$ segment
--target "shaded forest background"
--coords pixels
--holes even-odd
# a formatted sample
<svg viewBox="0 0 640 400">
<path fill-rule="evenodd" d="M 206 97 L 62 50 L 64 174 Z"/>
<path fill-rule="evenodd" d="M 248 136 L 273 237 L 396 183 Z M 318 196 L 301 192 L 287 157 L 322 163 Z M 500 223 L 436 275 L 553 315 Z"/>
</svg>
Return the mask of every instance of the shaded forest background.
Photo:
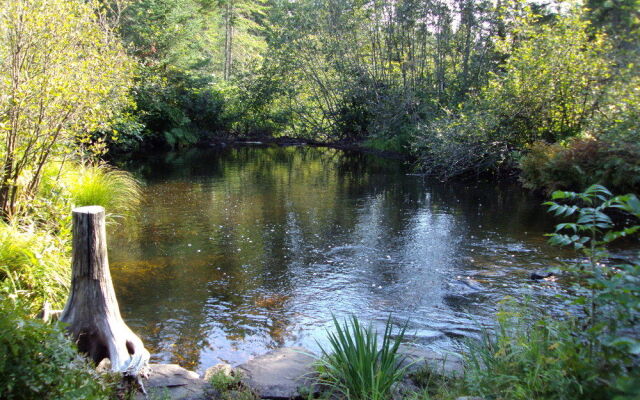
<svg viewBox="0 0 640 400">
<path fill-rule="evenodd" d="M 175 147 L 238 137 L 292 136 L 321 141 L 357 141 L 369 147 L 411 154 L 425 172 L 444 178 L 480 173 L 522 170 L 521 178 L 529 188 L 583 188 L 595 181 L 623 190 L 636 189 L 640 178 L 637 146 L 640 99 L 638 71 L 640 5 L 635 0 L 541 3 L 530 4 L 523 1 L 434 0 L 304 0 L 295 2 L 276 0 L 119 0 L 106 2 L 126 49 L 136 62 L 136 76 L 132 94 L 135 106 L 116 125 L 117 136 L 106 135 L 112 148 L 125 152 L 149 145 Z"/>
</svg>

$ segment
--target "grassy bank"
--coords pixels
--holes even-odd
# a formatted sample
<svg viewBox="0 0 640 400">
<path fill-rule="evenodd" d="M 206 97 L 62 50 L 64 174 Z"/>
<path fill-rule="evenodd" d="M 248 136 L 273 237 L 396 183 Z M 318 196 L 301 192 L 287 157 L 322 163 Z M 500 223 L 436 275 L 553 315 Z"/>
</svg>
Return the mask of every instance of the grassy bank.
<svg viewBox="0 0 640 400">
<path fill-rule="evenodd" d="M 135 212 L 140 199 L 140 186 L 130 174 L 112 168 L 105 164 L 85 164 L 69 162 L 51 162 L 45 166 L 45 170 L 36 195 L 20 201 L 23 205 L 18 212 L 6 221 L 0 221 L 0 287 L 3 293 L 28 299 L 32 314 L 39 312 L 46 303 L 55 309 L 60 309 L 64 304 L 68 290 L 70 275 L 70 218 L 72 208 L 87 205 L 101 205 L 107 210 L 110 222 L 114 222 Z"/>
<path fill-rule="evenodd" d="M 0 221 L 0 300 L 2 311 L 0 319 L 0 383 L 0 397 L 8 399 L 98 399 L 115 398 L 119 382 L 117 378 L 107 375 L 98 375 L 90 364 L 78 355 L 74 345 L 64 334 L 64 328 L 56 323 L 46 323 L 34 317 L 45 308 L 62 309 L 67 298 L 71 276 L 70 243 L 71 239 L 70 218 L 72 208 L 87 205 L 101 205 L 109 211 L 108 221 L 115 223 L 134 212 L 140 200 L 140 185 L 130 174 L 112 168 L 105 164 L 93 164 L 66 162 L 52 162 L 47 164 L 36 197 L 19 201 L 25 205 L 7 221 Z"/>
</svg>

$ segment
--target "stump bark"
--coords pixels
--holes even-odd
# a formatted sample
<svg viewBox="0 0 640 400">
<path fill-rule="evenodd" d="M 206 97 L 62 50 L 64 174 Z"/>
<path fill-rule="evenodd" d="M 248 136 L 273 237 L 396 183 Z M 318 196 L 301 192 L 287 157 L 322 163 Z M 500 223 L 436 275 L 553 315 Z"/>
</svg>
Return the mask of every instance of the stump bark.
<svg viewBox="0 0 640 400">
<path fill-rule="evenodd" d="M 73 209 L 73 216 L 72 282 L 70 296 L 59 319 L 68 325 L 68 331 L 76 342 L 80 352 L 85 353 L 97 364 L 105 358 L 110 359 L 112 371 L 123 372 L 127 376 L 138 378 L 145 375 L 150 355 L 140 338 L 132 332 L 122 319 L 112 282 L 108 262 L 105 223 L 105 209 L 96 205 Z"/>
</svg>

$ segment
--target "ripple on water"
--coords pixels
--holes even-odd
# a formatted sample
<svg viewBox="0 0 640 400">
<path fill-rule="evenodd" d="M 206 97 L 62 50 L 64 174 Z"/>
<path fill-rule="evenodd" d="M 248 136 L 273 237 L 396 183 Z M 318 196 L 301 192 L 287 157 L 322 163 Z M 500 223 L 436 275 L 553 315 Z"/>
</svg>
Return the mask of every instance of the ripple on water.
<svg viewBox="0 0 640 400">
<path fill-rule="evenodd" d="M 407 175 L 402 163 L 334 150 L 304 148 L 241 148 L 222 151 L 202 150 L 156 156 L 130 166 L 144 178 L 146 201 L 136 222 L 126 227 L 129 235 L 110 234 L 110 252 L 114 281 L 124 317 L 152 351 L 155 361 L 178 362 L 201 371 L 221 360 L 235 365 L 278 346 L 301 345 L 317 351 L 319 345 L 326 345 L 326 332 L 332 328 L 332 314 L 341 318 L 352 313 L 382 329 L 389 315 L 397 328 L 408 322 L 406 340 L 436 349 L 455 350 L 461 338 L 477 336 L 480 327 L 490 324 L 496 302 L 506 295 L 551 297 L 558 291 L 559 283 L 529 283 L 527 271 L 554 264 L 567 255 L 547 246 L 542 235 L 552 224 L 537 200 L 515 187 L 477 184 L 438 183 Z"/>
</svg>

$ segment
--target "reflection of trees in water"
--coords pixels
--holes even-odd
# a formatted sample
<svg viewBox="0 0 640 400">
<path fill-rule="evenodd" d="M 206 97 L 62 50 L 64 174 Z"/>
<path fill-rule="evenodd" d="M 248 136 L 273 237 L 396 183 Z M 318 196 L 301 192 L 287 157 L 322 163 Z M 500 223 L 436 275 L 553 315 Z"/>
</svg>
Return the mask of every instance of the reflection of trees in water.
<svg viewBox="0 0 640 400">
<path fill-rule="evenodd" d="M 444 183 L 428 180 L 426 184 L 431 197 L 430 201 L 435 205 L 455 212 L 466 220 L 470 229 L 477 228 L 480 233 L 490 227 L 503 233 L 519 235 L 527 231 L 541 233 L 548 231 L 552 225 L 551 219 L 546 216 L 544 208 L 541 204 L 544 199 L 532 199 L 531 194 L 515 185 L 488 183 L 460 182 L 448 182 Z"/>
</svg>

